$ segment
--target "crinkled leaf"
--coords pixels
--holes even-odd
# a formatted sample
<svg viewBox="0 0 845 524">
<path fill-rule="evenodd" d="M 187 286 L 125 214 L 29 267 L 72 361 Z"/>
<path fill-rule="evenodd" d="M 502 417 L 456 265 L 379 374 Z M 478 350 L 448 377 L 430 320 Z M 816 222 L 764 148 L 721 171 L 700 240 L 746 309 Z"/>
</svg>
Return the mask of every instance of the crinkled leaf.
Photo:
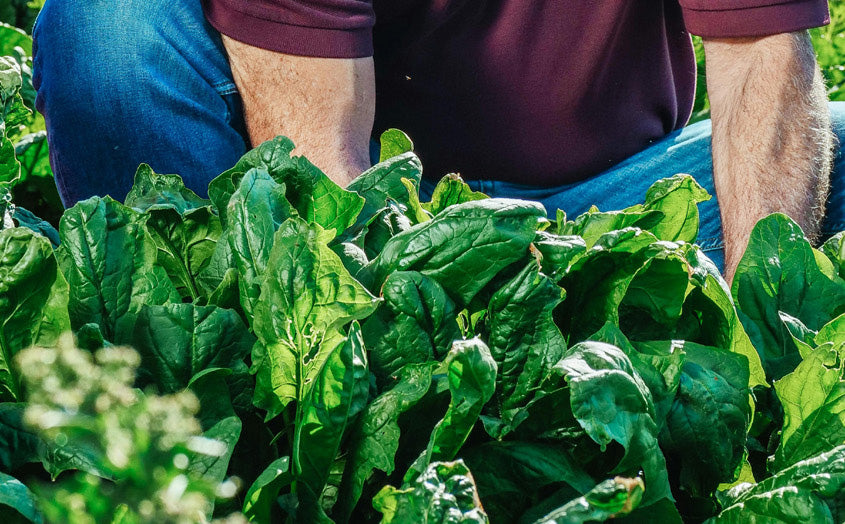
<svg viewBox="0 0 845 524">
<path fill-rule="evenodd" d="M 382 289 L 384 301 L 362 326 L 362 332 L 369 352 L 372 371 L 382 383 L 386 383 L 391 375 L 408 363 L 422 363 L 431 360 L 440 360 L 448 353 L 453 341 L 461 338 L 455 304 L 437 282 L 417 272 L 398 271 L 389 275 Z"/>
<path fill-rule="evenodd" d="M 557 281 L 565 275 L 574 262 L 586 253 L 586 242 L 582 237 L 575 235 L 563 236 L 544 231 L 539 231 L 534 242 L 535 247 L 542 256 L 542 271 Z"/>
<path fill-rule="evenodd" d="M 293 468 L 299 502 L 297 517 L 301 522 L 323 522 L 329 520 L 320 504 L 320 497 L 327 480 L 342 439 L 350 426 L 368 402 L 369 380 L 365 351 L 358 324 L 353 321 L 346 339 L 328 357 L 303 402 L 297 406 L 297 424 L 295 430 L 293 449 Z"/>
<path fill-rule="evenodd" d="M 56 250 L 56 256 L 70 286 L 69 312 L 72 326 L 76 329 L 87 323 L 98 323 L 106 339 L 116 343 L 130 343 L 136 317 L 142 305 L 158 305 L 177 299 L 178 295 L 164 269 L 156 264 L 156 249 L 154 241 L 145 230 L 143 216 L 108 197 L 94 197 L 79 203 L 65 212 L 60 223 L 61 246 Z"/>
<path fill-rule="evenodd" d="M 226 211 L 230 198 L 238 187 L 237 174 L 247 173 L 251 169 L 256 168 L 267 171 L 275 181 L 285 186 L 285 196 L 301 217 L 309 222 L 315 222 L 325 229 L 341 232 L 353 224 L 363 205 L 363 199 L 352 191 L 344 190 L 305 158 L 291 155 L 294 148 L 293 142 L 285 137 L 280 136 L 263 143 L 248 152 L 231 168 L 213 180 L 209 186 L 209 195 L 220 215 L 224 225 L 228 225 L 228 211 Z"/>
<path fill-rule="evenodd" d="M 490 299 L 486 324 L 489 333 L 486 338 L 491 354 L 497 365 L 496 389 L 499 409 L 507 410 L 523 405 L 540 383 L 548 371 L 565 353 L 567 346 L 566 341 L 552 319 L 552 311 L 563 299 L 565 292 L 548 277 L 540 272 L 537 260 L 531 262 L 517 275 L 496 292 Z"/>
<path fill-rule="evenodd" d="M 378 302 L 346 270 L 337 256 L 327 245 L 329 234 L 316 224 L 308 224 L 300 219 L 289 219 L 276 231 L 260 294 L 254 313 L 254 329 L 262 349 L 253 351 L 253 365 L 257 374 L 256 399 L 266 399 L 270 393 L 280 401 L 270 413 L 294 400 L 302 402 L 316 377 L 331 353 L 341 344 L 344 337 L 339 330 L 347 322 L 371 315 Z"/>
<path fill-rule="evenodd" d="M 638 478 L 633 479 L 617 477 L 600 483 L 583 496 L 575 499 L 535 521 L 535 524 L 577 524 L 618 518 L 637 508 L 643 497 L 644 488 L 642 480 Z"/>
<path fill-rule="evenodd" d="M 139 313 L 133 337 L 133 347 L 141 354 L 142 364 L 139 371 L 139 381 L 143 384 L 155 384 L 162 393 L 172 393 L 185 388 L 196 374 L 208 369 L 217 368 L 229 369 L 243 381 L 249 370 L 244 362 L 249 355 L 255 339 L 235 311 L 214 306 L 198 306 L 188 303 L 177 303 L 157 306 L 144 306 Z"/>
<path fill-rule="evenodd" d="M 395 466 L 394 459 L 399 447 L 400 429 L 398 422 L 399 416 L 410 409 L 424 396 L 431 386 L 434 363 L 429 362 L 420 364 L 408 364 L 398 371 L 397 378 L 394 385 L 366 406 L 357 424 L 351 434 L 348 446 L 350 453 L 347 459 L 337 505 L 334 514 L 342 521 L 347 520 L 361 495 L 363 486 L 374 470 L 378 469 L 389 475 L 394 471 Z"/>
<path fill-rule="evenodd" d="M 478 418 L 484 405 L 488 402 L 494 393 L 497 368 L 488 348 L 479 338 L 455 342 L 442 365 L 448 378 L 451 401 L 444 417 L 437 424 L 432 432 L 427 449 L 414 463 L 404 477 L 406 483 L 422 472 L 432 461 L 453 460 L 468 437 Z"/>
<path fill-rule="evenodd" d="M 15 206 L 12 213 L 12 217 L 19 227 L 25 227 L 47 238 L 51 243 L 54 248 L 58 247 L 60 240 L 58 232 L 50 223 L 38 217 L 26 209 L 20 206 Z"/>
<path fill-rule="evenodd" d="M 382 524 L 413 524 L 423 522 L 445 524 L 485 524 L 489 522 L 478 498 L 472 474 L 462 461 L 452 462 L 439 462 L 430 464 L 423 473 L 406 487 L 400 490 L 392 486 L 386 486 L 373 498 L 373 506 L 383 514 Z"/>
<path fill-rule="evenodd" d="M 646 504 L 671 496 L 664 456 L 658 445 L 657 432 L 651 395 L 647 387 L 633 367 L 630 361 L 621 350 L 608 344 L 597 342 L 582 342 L 570 348 L 566 356 L 554 366 L 553 373 L 565 377 L 570 389 L 570 403 L 572 412 L 589 436 L 603 448 L 613 440 L 622 445 L 625 450 L 624 456 L 614 471 L 621 473 L 644 470 L 647 490 Z"/>
<path fill-rule="evenodd" d="M 800 361 L 800 356 L 788 330 L 780 320 L 779 312 L 784 312 L 798 319 L 810 329 L 817 330 L 845 308 L 845 281 L 831 279 L 821 271 L 812 248 L 798 225 L 784 214 L 774 214 L 758 222 L 751 234 L 748 246 L 735 274 L 732 291 L 740 311 L 740 318 L 752 342 L 759 352 L 768 376 L 777 379 L 792 371 Z"/>
<path fill-rule="evenodd" d="M 125 200 L 125 204 L 141 212 L 157 209 L 172 209 L 182 216 L 188 211 L 210 205 L 210 201 L 200 197 L 185 186 L 181 177 L 174 174 L 156 174 L 148 164 L 141 164 L 136 171 L 133 185 Z"/>
<path fill-rule="evenodd" d="M 829 239 L 821 246 L 820 250 L 834 265 L 836 271 L 840 278 L 845 278 L 845 242 L 842 241 L 845 239 L 845 231 L 843 231 L 838 233 Z"/>
<path fill-rule="evenodd" d="M 23 401 L 19 373 L 13 362 L 15 355 L 22 350 L 34 344 L 50 347 L 56 342 L 60 334 L 70 328 L 68 313 L 68 285 L 58 269 L 51 245 L 47 239 L 24 228 L 0 229 L 0 400 Z"/>
<path fill-rule="evenodd" d="M 845 349 L 841 345 L 835 349 L 831 343 L 825 343 L 812 351 L 797 367 L 794 371 L 775 383 L 775 389 L 784 410 L 784 423 L 779 444 L 771 468 L 776 471 L 830 449 L 845 442 Z"/>
<path fill-rule="evenodd" d="M 745 524 L 749 522 L 774 522 L 831 524 L 835 523 L 825 499 L 840 500 L 845 492 L 845 445 L 840 445 L 828 451 L 797 463 L 756 484 L 742 484 L 721 495 L 723 510 L 718 516 L 708 520 L 706 524 Z"/>
<path fill-rule="evenodd" d="M 503 199 L 486 199 L 453 206 L 430 221 L 415 226 L 389 240 L 381 253 L 357 275 L 372 290 L 379 289 L 389 274 L 398 270 L 415 270 L 439 282 L 462 305 L 467 303 L 502 269 L 525 256 L 541 217 L 545 214 L 543 206 L 531 202 Z"/>
</svg>

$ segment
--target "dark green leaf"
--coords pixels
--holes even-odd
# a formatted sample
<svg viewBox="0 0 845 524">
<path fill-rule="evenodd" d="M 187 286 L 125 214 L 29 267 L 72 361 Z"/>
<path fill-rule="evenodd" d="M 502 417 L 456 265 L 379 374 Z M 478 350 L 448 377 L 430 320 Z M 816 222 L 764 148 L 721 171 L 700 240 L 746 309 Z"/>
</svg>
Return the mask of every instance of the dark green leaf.
<svg viewBox="0 0 845 524">
<path fill-rule="evenodd" d="M 478 418 L 484 405 L 488 402 L 494 393 L 497 368 L 488 348 L 481 340 L 475 339 L 455 342 L 441 367 L 445 370 L 448 379 L 451 401 L 445 415 L 432 432 L 427 449 L 414 463 L 404 477 L 406 484 L 433 462 L 453 460 L 468 437 Z"/>
<path fill-rule="evenodd" d="M 430 360 L 441 360 L 450 349 L 453 341 L 461 338 L 459 327 L 456 321 L 457 313 L 455 304 L 437 282 L 417 272 L 398 271 L 389 275 L 382 289 L 384 301 L 376 311 L 361 327 L 369 352 L 372 371 L 383 384 L 389 382 L 389 377 L 406 364 L 426 362 Z"/>
<path fill-rule="evenodd" d="M 48 238 L 54 248 L 58 247 L 60 240 L 58 232 L 50 223 L 43 220 L 24 208 L 16 205 L 12 213 L 12 218 L 16 221 L 18 226 L 27 228 L 39 234 Z"/>
<path fill-rule="evenodd" d="M 125 199 L 125 204 L 141 212 L 157 209 L 173 209 L 180 215 L 184 215 L 188 211 L 210 205 L 210 201 L 202 198 L 185 186 L 180 176 L 173 174 L 156 174 L 148 164 L 141 164 L 136 172 L 133 186 Z"/>
<path fill-rule="evenodd" d="M 243 511 L 244 515 L 251 521 L 256 521 L 262 523 L 271 523 L 271 513 L 279 492 L 283 488 L 291 483 L 293 479 L 290 469 L 290 458 L 286 456 L 273 461 L 254 482 L 246 494 Z"/>
<path fill-rule="evenodd" d="M 756 484 L 741 484 L 721 496 L 723 509 L 718 516 L 707 521 L 708 524 L 744 524 L 751 522 L 836 524 L 824 499 L 840 500 L 845 492 L 845 446 L 841 445 L 829 451 L 799 462 Z"/>
<path fill-rule="evenodd" d="M 604 449 L 609 442 L 616 441 L 626 450 L 624 456 L 614 471 L 622 474 L 644 470 L 646 483 L 646 504 L 671 496 L 664 457 L 658 445 L 657 432 L 651 395 L 647 387 L 634 369 L 630 361 L 621 350 L 608 344 L 597 342 L 584 342 L 570 348 L 566 356 L 555 365 L 553 373 L 565 377 L 571 391 L 570 400 L 572 412 L 589 436 Z"/>
<path fill-rule="evenodd" d="M 13 361 L 17 353 L 33 344 L 50 347 L 56 342 L 60 334 L 70 328 L 68 313 L 68 284 L 58 270 L 51 244 L 47 239 L 24 228 L 0 229 L 0 400 L 23 401 L 20 378 Z"/>
<path fill-rule="evenodd" d="M 238 315 L 234 311 L 213 306 L 195 306 L 189 303 L 179 303 L 159 306 L 144 306 L 139 313 L 133 337 L 133 345 L 143 359 L 138 378 L 144 384 L 155 384 L 162 393 L 172 393 L 185 388 L 195 375 L 206 369 L 225 368 L 242 377 L 249 373 L 244 361 L 249 355 L 255 339 Z"/>
<path fill-rule="evenodd" d="M 431 386 L 434 363 L 410 364 L 400 369 L 394 385 L 366 406 L 350 438 L 349 446 L 350 454 L 347 460 L 337 506 L 334 514 L 338 516 L 340 521 L 348 521 L 350 515 L 362 493 L 362 488 L 374 469 L 379 469 L 389 475 L 395 470 L 394 458 L 399 447 L 400 429 L 398 423 L 399 416 L 410 409 L 424 396 Z"/>
<path fill-rule="evenodd" d="M 23 413 L 27 405 L 22 402 L 6 402 L 0 404 L 0 471 L 12 472 L 27 463 L 41 461 L 43 443 L 41 438 L 24 425 L 23 418 Z"/>
<path fill-rule="evenodd" d="M 499 409 L 505 411 L 521 406 L 527 401 L 549 370 L 565 353 L 567 346 L 566 341 L 553 321 L 552 311 L 563 299 L 565 292 L 548 277 L 540 272 L 539 264 L 533 260 L 515 277 L 496 292 L 489 301 L 486 326 L 489 332 L 486 338 L 491 354 L 497 365 L 496 389 Z"/>
<path fill-rule="evenodd" d="M 398 270 L 415 270 L 437 281 L 456 299 L 465 305 L 502 269 L 525 256 L 541 217 L 545 214 L 543 206 L 530 202 L 504 199 L 486 199 L 453 206 L 430 221 L 420 224 L 392 238 L 377 257 L 366 266 L 358 276 L 371 289 L 379 289 L 389 274 Z"/>
<path fill-rule="evenodd" d="M 643 482 L 638 478 L 633 479 L 618 477 L 613 479 L 609 479 L 599 484 L 583 496 L 575 499 L 537 520 L 535 524 L 582 524 L 587 522 L 600 521 L 617 518 L 630 512 L 638 506 L 643 497 Z"/>
<path fill-rule="evenodd" d="M 142 305 L 158 305 L 177 299 L 178 295 L 162 267 L 156 265 L 156 246 L 144 227 L 144 217 L 110 198 L 93 197 L 77 204 L 65 213 L 60 224 L 61 245 L 56 251 L 57 260 L 70 285 L 69 313 L 72 327 L 76 329 L 87 323 L 98 323 L 106 339 L 119 344 L 130 343 L 136 317 Z"/>
</svg>

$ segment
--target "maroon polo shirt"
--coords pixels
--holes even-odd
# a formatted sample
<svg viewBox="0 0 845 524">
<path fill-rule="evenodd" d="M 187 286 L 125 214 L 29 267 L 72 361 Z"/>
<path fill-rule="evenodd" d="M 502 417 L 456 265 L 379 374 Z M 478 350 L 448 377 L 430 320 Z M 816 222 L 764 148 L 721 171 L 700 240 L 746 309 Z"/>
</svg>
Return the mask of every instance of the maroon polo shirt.
<svg viewBox="0 0 845 524">
<path fill-rule="evenodd" d="M 482 178 L 545 186 L 574 182 L 603 171 L 685 124 L 691 112 L 695 86 L 695 61 L 689 33 L 710 37 L 760 36 L 809 28 L 829 23 L 827 0 L 258 0 L 203 0 L 207 19 L 222 33 L 248 44 L 289 54 L 333 58 L 374 57 L 377 95 L 375 133 L 393 126 L 404 130 L 413 138 L 428 177 L 436 179 L 448 172 L 458 172 L 468 179 Z"/>
</svg>

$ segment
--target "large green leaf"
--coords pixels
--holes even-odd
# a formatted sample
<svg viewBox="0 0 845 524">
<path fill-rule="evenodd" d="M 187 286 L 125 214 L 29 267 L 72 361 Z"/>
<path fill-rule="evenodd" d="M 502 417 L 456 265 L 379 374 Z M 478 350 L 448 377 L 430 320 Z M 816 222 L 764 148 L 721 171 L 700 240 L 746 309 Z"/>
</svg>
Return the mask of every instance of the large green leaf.
<svg viewBox="0 0 845 524">
<path fill-rule="evenodd" d="M 357 275 L 372 290 L 379 289 L 390 273 L 399 270 L 415 270 L 437 281 L 461 304 L 467 304 L 501 269 L 526 256 L 540 219 L 546 214 L 542 206 L 531 202 L 504 199 L 486 199 L 453 206 L 430 221 L 419 224 L 389 240 L 381 253 Z"/>
<path fill-rule="evenodd" d="M 326 230 L 333 229 L 340 233 L 354 223 L 364 203 L 364 199 L 351 191 L 344 190 L 305 158 L 291 155 L 295 146 L 292 141 L 285 137 L 280 136 L 263 143 L 248 152 L 231 168 L 213 180 L 209 186 L 209 195 L 223 220 L 224 225 L 228 225 L 228 214 L 226 210 L 230 198 L 238 187 L 238 175 L 246 173 L 253 168 L 266 170 L 275 181 L 286 186 L 285 193 L 287 199 L 304 220 L 317 223 Z"/>
<path fill-rule="evenodd" d="M 787 328 L 782 323 L 778 312 L 784 312 L 798 319 L 810 329 L 817 330 L 845 309 L 845 283 L 840 279 L 833 280 L 824 273 L 818 264 L 815 253 L 798 225 L 785 215 L 774 214 L 758 222 L 751 234 L 748 246 L 735 274 L 732 291 L 740 311 L 740 318 L 762 359 L 768 376 L 777 379 L 792 371 L 800 361 L 800 356 Z"/>
<path fill-rule="evenodd" d="M 148 164 L 141 164 L 136 172 L 133 185 L 126 197 L 125 204 L 141 212 L 157 209 L 172 209 L 183 215 L 188 211 L 210 205 L 210 201 L 200 197 L 185 186 L 181 177 L 174 174 L 156 174 Z"/>
<path fill-rule="evenodd" d="M 262 278 L 267 265 L 273 243 L 274 235 L 279 226 L 288 218 L 297 215 L 285 198 L 285 186 L 277 183 L 265 170 L 251 169 L 241 179 L 237 189 L 230 199 L 227 208 L 228 221 L 226 238 L 228 241 L 232 259 L 238 272 L 238 282 L 241 305 L 251 324 L 254 324 L 253 312 L 260 293 Z"/>
<path fill-rule="evenodd" d="M 623 352 L 614 346 L 599 342 L 582 342 L 570 348 L 565 357 L 554 366 L 552 373 L 565 377 L 571 391 L 570 400 L 572 412 L 589 436 L 604 449 L 612 441 L 618 442 L 625 450 L 625 454 L 614 471 L 620 473 L 644 471 L 646 484 L 646 503 L 651 503 L 666 497 L 671 497 L 664 456 L 658 445 L 657 426 L 654 420 L 654 409 L 650 392 Z"/>
<path fill-rule="evenodd" d="M 38 462 L 42 457 L 42 450 L 43 444 L 41 438 L 25 425 L 23 419 L 23 414 L 27 404 L 23 402 L 2 402 L 0 406 L 0 471 L 13 472 L 22 465 L 31 462 Z"/>
<path fill-rule="evenodd" d="M 18 518 L 22 517 L 31 522 L 40 524 L 43 520 L 37 508 L 37 502 L 35 497 L 31 491 L 22 483 L 18 480 L 4 473 L 0 472 L 0 505 L 16 510 Z M 0 514 L 7 519 L 12 518 L 11 522 L 16 522 L 14 516 L 0 508 Z"/>
<path fill-rule="evenodd" d="M 373 500 L 373 506 L 383 514 L 382 524 L 414 524 L 423 522 L 449 524 L 487 524 L 488 519 L 479 501 L 472 474 L 461 460 L 454 462 L 439 462 L 430 464 L 422 474 L 401 490 L 389 485 L 379 492 Z"/>
<path fill-rule="evenodd" d="M 812 351 L 797 367 L 794 371 L 775 383 L 775 389 L 784 410 L 784 424 L 781 434 L 780 444 L 777 449 L 771 467 L 776 471 L 830 449 L 834 445 L 845 444 L 845 348 L 841 345 L 834 347 L 832 342 L 827 342 Z"/>
<path fill-rule="evenodd" d="M 440 368 L 445 371 L 448 381 L 451 398 L 449 406 L 442 420 L 438 422 L 431 434 L 427 449 L 414 463 L 404 477 L 406 483 L 421 472 L 432 462 L 453 460 L 463 445 L 477 421 L 483 407 L 494 394 L 497 366 L 486 345 L 479 338 L 470 340 L 456 341 Z"/>
<path fill-rule="evenodd" d="M 516 522 L 527 509 L 537 504 L 537 498 L 551 486 L 563 486 L 557 491 L 566 493 L 567 500 L 587 492 L 595 486 L 595 481 L 578 466 L 565 446 L 536 442 L 504 441 L 493 441 L 462 451 L 462 456 L 474 474 L 480 495 L 486 511 L 492 520 L 500 522 Z"/>
<path fill-rule="evenodd" d="M 47 239 L 24 228 L 0 229 L 0 401 L 23 401 L 19 374 L 13 361 L 17 353 L 33 344 L 51 347 L 62 332 L 71 328 L 68 313 L 68 285 L 58 269 L 51 245 Z"/>
<path fill-rule="evenodd" d="M 600 483 L 583 496 L 574 499 L 537 520 L 534 524 L 580 524 L 618 518 L 629 513 L 638 506 L 643 496 L 644 487 L 641 480 L 618 477 Z"/>
<path fill-rule="evenodd" d="M 496 390 L 499 410 L 505 411 L 521 406 L 538 386 L 552 365 L 562 357 L 567 347 L 566 341 L 553 321 L 552 314 L 555 307 L 562 301 L 565 294 L 551 279 L 540 272 L 539 263 L 534 259 L 516 276 L 495 293 L 490 300 L 486 325 L 489 332 L 486 338 L 491 354 L 497 365 Z"/>
<path fill-rule="evenodd" d="M 694 496 L 706 496 L 713 492 L 719 484 L 733 481 L 744 455 L 747 435 L 752 413 L 747 363 L 743 356 L 689 342 L 675 341 L 665 343 L 674 352 L 683 352 L 685 356 L 678 391 L 659 437 L 661 446 L 669 462 L 680 470 L 680 487 Z"/>
<path fill-rule="evenodd" d="M 341 488 L 334 514 L 342 521 L 347 521 L 361 495 L 364 484 L 376 468 L 390 475 L 395 469 L 394 458 L 399 447 L 400 431 L 398 420 L 400 416 L 411 408 L 429 391 L 432 381 L 433 362 L 419 364 L 408 364 L 398 371 L 395 384 L 366 406 L 357 424 L 351 434 L 348 446 L 350 453 L 347 459 Z"/>
<path fill-rule="evenodd" d="M 420 273 L 411 271 L 398 271 L 389 275 L 381 290 L 384 301 L 376 311 L 362 326 L 362 332 L 369 352 L 372 371 L 381 383 L 387 383 L 390 376 L 405 365 L 442 359 L 450 349 L 453 341 L 461 338 L 458 324 L 456 307 L 441 285 Z"/>
<path fill-rule="evenodd" d="M 648 229 L 661 240 L 694 242 L 698 234 L 699 222 L 698 204 L 705 201 L 710 200 L 711 196 L 689 175 L 678 174 L 668 178 L 659 180 L 652 185 L 647 192 L 643 209 L 647 211 L 660 211 L 664 217 L 654 226 Z"/>
<path fill-rule="evenodd" d="M 342 344 L 345 337 L 340 330 L 349 321 L 366 317 L 374 311 L 378 302 L 346 271 L 337 255 L 326 245 L 332 235 L 316 224 L 308 224 L 300 219 L 289 219 L 276 231 L 260 294 L 254 313 L 254 330 L 260 342 L 253 351 L 253 367 L 257 374 L 256 399 L 265 409 L 272 408 L 268 416 L 273 416 L 277 410 L 294 400 L 302 402 L 311 386 L 330 354 Z M 278 400 L 278 404 L 268 404 L 270 394 Z"/>
<path fill-rule="evenodd" d="M 155 243 L 145 229 L 143 216 L 108 197 L 94 197 L 79 203 L 65 212 L 60 223 L 61 246 L 56 250 L 56 256 L 70 286 L 69 312 L 72 328 L 77 329 L 88 323 L 97 323 L 107 340 L 117 343 L 129 343 L 136 318 L 142 305 L 159 305 L 178 298 L 178 294 L 162 267 L 157 265 Z"/>
<path fill-rule="evenodd" d="M 331 468 L 340 447 L 341 440 L 357 416 L 364 408 L 368 400 L 369 382 L 365 352 L 358 324 L 353 322 L 345 341 L 332 352 L 316 377 L 303 402 L 297 406 L 297 422 L 295 430 L 293 450 L 293 469 L 299 503 L 296 517 L 303 522 L 330 522 L 319 502 Z"/>
<path fill-rule="evenodd" d="M 741 484 L 721 496 L 723 509 L 719 515 L 707 521 L 707 524 L 745 524 L 750 522 L 834 524 L 838 522 L 833 517 L 825 499 L 836 501 L 841 499 L 845 491 L 845 445 L 840 445 L 828 451 L 797 463 L 756 484 Z"/>
<path fill-rule="evenodd" d="M 211 306 L 198 306 L 188 303 L 179 303 L 156 306 L 144 306 L 139 313 L 133 336 L 133 346 L 141 356 L 142 362 L 138 379 L 145 384 L 155 384 L 162 393 L 171 393 L 184 389 L 197 374 L 207 369 L 218 368 L 230 369 L 242 382 L 248 373 L 248 369 L 244 361 L 249 355 L 255 339 L 238 315 L 232 310 Z"/>
</svg>

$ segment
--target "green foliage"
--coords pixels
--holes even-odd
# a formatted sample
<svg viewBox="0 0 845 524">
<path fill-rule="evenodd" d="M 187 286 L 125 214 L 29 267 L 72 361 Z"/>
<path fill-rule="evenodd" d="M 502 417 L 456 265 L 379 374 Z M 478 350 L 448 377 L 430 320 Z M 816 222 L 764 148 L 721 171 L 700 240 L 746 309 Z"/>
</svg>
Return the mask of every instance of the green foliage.
<svg viewBox="0 0 845 524">
<path fill-rule="evenodd" d="M 143 522 L 191 513 L 198 522 L 238 510 L 255 522 L 581 522 L 614 518 L 624 522 L 676 522 L 742 518 L 764 510 L 756 506 L 793 480 L 811 515 L 836 515 L 836 489 L 811 487 L 791 472 L 844 444 L 842 352 L 844 341 L 841 236 L 814 251 L 795 224 L 778 214 L 758 223 L 731 290 L 694 241 L 699 226 L 697 204 L 710 197 L 690 177 L 680 175 L 656 182 L 639 205 L 616 211 L 592 210 L 570 219 L 560 210 L 552 223 L 536 203 L 483 197 L 453 174 L 441 180 L 430 203 L 419 200 L 420 163 L 407 137 L 393 129 L 383 136 L 384 159 L 343 190 L 303 158 L 292 156 L 293 144 L 282 136 L 258 147 L 211 183 L 208 201 L 185 188 L 179 175 L 160 175 L 141 165 L 125 205 L 108 198 L 91 198 L 66 211 L 57 233 L 31 214 L 19 214 L 4 192 L 4 227 L 0 232 L 0 348 L 0 465 L 31 490 L 29 494 L 12 481 L 3 500 L 32 500 L 48 523 L 103 514 L 101 521 Z M 35 343 L 52 363 L 24 385 L 18 356 Z M 231 491 L 233 474 L 243 480 L 244 492 L 211 508 L 216 485 Z M 87 354 L 62 349 L 58 335 L 70 329 Z M 74 369 L 52 380 L 61 359 L 71 359 Z M 210 444 L 215 453 L 191 452 L 192 441 Z M 137 347 L 130 358 L 113 344 Z M 46 488 L 39 474 L 60 479 Z M 176 503 L 158 494 L 182 492 Z"/>
</svg>

